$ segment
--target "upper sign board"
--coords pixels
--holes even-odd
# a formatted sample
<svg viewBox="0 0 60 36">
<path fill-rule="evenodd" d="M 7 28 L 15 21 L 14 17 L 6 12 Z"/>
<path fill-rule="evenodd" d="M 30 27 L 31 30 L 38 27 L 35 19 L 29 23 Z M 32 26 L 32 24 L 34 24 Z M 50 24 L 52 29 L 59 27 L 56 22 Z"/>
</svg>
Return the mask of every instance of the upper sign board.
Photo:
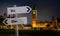
<svg viewBox="0 0 60 36">
<path fill-rule="evenodd" d="M 32 9 L 28 6 L 21 6 L 19 7 L 8 7 L 7 10 L 7 14 L 14 14 L 25 13 L 29 13 Z"/>
</svg>

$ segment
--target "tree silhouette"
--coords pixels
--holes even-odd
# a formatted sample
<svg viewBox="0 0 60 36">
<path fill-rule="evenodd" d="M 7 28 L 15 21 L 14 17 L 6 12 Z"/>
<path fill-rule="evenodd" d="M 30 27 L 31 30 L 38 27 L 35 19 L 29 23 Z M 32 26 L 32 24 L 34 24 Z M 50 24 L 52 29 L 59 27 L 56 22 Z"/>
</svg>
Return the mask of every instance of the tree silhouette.
<svg viewBox="0 0 60 36">
<path fill-rule="evenodd" d="M 3 24 L 3 20 L 4 20 L 3 16 L 0 16 L 0 25 Z"/>
</svg>

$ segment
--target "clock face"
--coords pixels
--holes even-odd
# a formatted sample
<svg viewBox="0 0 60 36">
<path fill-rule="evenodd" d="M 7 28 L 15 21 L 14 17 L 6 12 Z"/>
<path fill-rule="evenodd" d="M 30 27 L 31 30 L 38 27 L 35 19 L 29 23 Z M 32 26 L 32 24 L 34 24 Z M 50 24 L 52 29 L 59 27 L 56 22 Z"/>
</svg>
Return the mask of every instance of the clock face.
<svg viewBox="0 0 60 36">
<path fill-rule="evenodd" d="M 33 10 L 33 14 L 36 14 L 37 10 Z"/>
<path fill-rule="evenodd" d="M 33 14 L 36 14 L 36 12 L 33 12 Z"/>
</svg>

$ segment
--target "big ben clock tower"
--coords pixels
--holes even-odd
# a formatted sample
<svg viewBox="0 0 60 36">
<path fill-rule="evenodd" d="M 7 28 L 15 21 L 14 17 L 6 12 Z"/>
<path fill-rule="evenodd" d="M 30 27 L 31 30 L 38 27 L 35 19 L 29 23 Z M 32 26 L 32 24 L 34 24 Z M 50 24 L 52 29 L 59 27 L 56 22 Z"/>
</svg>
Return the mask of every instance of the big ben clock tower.
<svg viewBox="0 0 60 36">
<path fill-rule="evenodd" d="M 32 27 L 35 28 L 36 26 L 36 22 L 37 24 L 36 20 L 37 22 L 37 11 L 35 5 L 33 6 L 32 15 Z"/>
</svg>

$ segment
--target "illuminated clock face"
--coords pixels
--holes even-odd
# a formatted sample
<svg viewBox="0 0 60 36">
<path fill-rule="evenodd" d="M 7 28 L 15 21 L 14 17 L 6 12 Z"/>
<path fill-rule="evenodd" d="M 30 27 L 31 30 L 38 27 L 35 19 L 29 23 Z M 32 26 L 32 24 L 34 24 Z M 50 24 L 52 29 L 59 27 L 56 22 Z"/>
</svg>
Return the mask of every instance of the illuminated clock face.
<svg viewBox="0 0 60 36">
<path fill-rule="evenodd" d="M 33 14 L 36 14 L 37 10 L 33 10 Z"/>
<path fill-rule="evenodd" d="M 33 14 L 36 14 L 36 12 L 33 12 Z"/>
</svg>

